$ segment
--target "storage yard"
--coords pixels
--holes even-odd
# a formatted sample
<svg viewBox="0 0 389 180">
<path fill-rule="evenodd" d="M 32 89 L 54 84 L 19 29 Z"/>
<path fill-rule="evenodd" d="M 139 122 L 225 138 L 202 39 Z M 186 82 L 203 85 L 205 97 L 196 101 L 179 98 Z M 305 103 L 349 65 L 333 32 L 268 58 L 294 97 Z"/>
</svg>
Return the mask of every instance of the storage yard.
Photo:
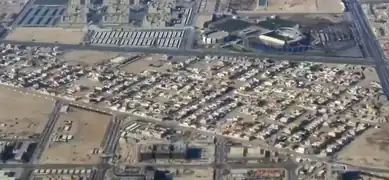
<svg viewBox="0 0 389 180">
<path fill-rule="evenodd" d="M 95 31 L 90 34 L 90 40 L 91 44 L 104 45 L 128 46 L 133 47 L 146 47 L 167 48 L 180 48 L 182 44 L 183 38 L 185 35 L 185 30 L 173 30 L 169 31 L 167 30 L 165 31 Z"/>
<path fill-rule="evenodd" d="M 77 44 L 81 43 L 85 35 L 85 33 L 80 29 L 75 29 L 53 28 L 49 28 L 29 27 L 20 27 L 15 29 L 4 39 L 8 40 L 17 41 L 27 41 L 40 42 L 51 43 L 72 44 Z"/>
<path fill-rule="evenodd" d="M 42 131 L 49 117 L 53 107 L 54 101 L 38 97 L 36 94 L 26 94 L 22 92 L 14 91 L 5 87 L 2 84 L 0 87 L 0 102 L 2 102 L 2 105 L 0 109 L 0 138 L 5 139 L 27 139 L 30 137 L 38 138 L 38 136 Z"/>
<path fill-rule="evenodd" d="M 80 109 L 72 107 L 69 107 L 68 112 L 61 115 L 57 123 L 51 136 L 52 141 L 48 149 L 45 150 L 39 162 L 46 164 L 50 163 L 59 164 L 91 164 L 99 162 L 102 149 L 102 143 L 111 117 L 104 115 Z"/>
</svg>

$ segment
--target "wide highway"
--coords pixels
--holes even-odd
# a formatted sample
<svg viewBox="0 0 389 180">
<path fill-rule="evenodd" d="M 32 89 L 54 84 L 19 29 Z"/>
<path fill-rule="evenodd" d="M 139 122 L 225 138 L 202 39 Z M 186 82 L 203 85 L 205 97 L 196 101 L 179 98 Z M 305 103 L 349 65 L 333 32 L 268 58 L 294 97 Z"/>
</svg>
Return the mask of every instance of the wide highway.
<svg viewBox="0 0 389 180">
<path fill-rule="evenodd" d="M 62 102 L 58 100 L 55 103 L 54 107 L 48 121 L 45 126 L 40 136 L 40 140 L 38 141 L 37 146 L 33 155 L 31 158 L 30 163 L 32 164 L 39 160 L 40 157 L 50 141 L 51 135 L 54 129 L 56 123 L 59 117 L 60 110 L 62 106 Z"/>
<path fill-rule="evenodd" d="M 225 163 L 226 153 L 226 142 L 225 140 L 220 138 L 216 138 L 215 151 L 215 164 L 218 165 L 222 165 Z M 222 166 L 215 166 L 214 173 L 214 180 L 221 180 L 223 175 L 223 170 Z"/>
<path fill-rule="evenodd" d="M 346 4 L 353 18 L 355 27 L 363 47 L 369 57 L 373 60 L 377 74 L 381 83 L 382 88 L 385 95 L 389 98 L 389 71 L 387 65 L 386 58 L 383 52 L 379 43 L 371 29 L 369 22 L 366 17 L 359 1 L 357 0 L 347 0 Z"/>
<path fill-rule="evenodd" d="M 258 58 L 271 58 L 275 60 L 287 60 L 297 62 L 311 62 L 334 63 L 346 64 L 367 65 L 375 65 L 371 61 L 367 61 L 363 58 L 349 57 L 339 57 L 331 56 L 315 55 L 308 53 L 303 53 L 299 54 L 293 53 L 272 53 L 250 52 L 237 52 L 224 50 L 208 49 L 174 49 L 164 48 L 142 47 L 132 47 L 110 46 L 85 45 L 71 44 L 47 43 L 39 42 L 23 41 L 19 41 L 1 40 L 0 43 L 13 44 L 18 44 L 28 46 L 32 46 L 53 47 L 57 46 L 63 49 L 90 50 L 102 51 L 125 52 L 137 52 L 150 53 L 165 54 L 179 56 L 205 56 L 210 55 L 219 56 L 242 57 L 242 56 Z"/>
</svg>

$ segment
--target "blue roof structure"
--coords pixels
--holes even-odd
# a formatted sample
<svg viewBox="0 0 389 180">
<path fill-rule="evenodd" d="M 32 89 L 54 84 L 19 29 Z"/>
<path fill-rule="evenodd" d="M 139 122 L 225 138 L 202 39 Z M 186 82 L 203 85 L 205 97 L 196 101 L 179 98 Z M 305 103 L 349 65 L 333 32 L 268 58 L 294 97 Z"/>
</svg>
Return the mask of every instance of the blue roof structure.
<svg viewBox="0 0 389 180">
<path fill-rule="evenodd" d="M 258 6 L 263 8 L 268 6 L 268 0 L 259 0 L 258 2 Z"/>
</svg>

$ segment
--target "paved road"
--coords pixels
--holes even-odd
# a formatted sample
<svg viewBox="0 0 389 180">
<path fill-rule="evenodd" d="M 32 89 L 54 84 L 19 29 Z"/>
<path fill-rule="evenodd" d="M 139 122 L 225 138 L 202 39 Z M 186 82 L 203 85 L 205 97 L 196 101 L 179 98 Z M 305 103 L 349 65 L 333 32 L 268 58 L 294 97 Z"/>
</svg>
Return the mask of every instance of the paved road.
<svg viewBox="0 0 389 180">
<path fill-rule="evenodd" d="M 112 156 L 114 153 L 117 142 L 119 138 L 120 132 L 120 128 L 121 120 L 117 119 L 117 118 L 114 114 L 113 119 L 113 125 L 111 129 L 109 131 L 104 152 L 109 156 Z"/>
<path fill-rule="evenodd" d="M 261 58 L 271 58 L 277 60 L 286 60 L 298 62 L 303 62 L 307 61 L 312 62 L 338 63 L 343 64 L 372 65 L 374 65 L 374 63 L 370 61 L 365 61 L 365 58 L 345 57 L 328 57 L 315 55 L 311 55 L 307 53 L 298 54 L 276 53 L 246 52 L 220 51 L 213 49 L 173 49 L 163 48 L 141 47 L 126 47 L 110 46 L 82 45 L 59 44 L 55 43 L 42 43 L 26 41 L 14 41 L 2 40 L 0 43 L 19 44 L 29 46 L 41 46 L 52 47 L 57 46 L 63 49 L 91 50 L 103 51 L 126 52 L 138 52 L 149 53 L 166 54 L 178 56 L 200 56 L 213 55 L 220 56 L 241 57 L 243 56 Z"/>
<path fill-rule="evenodd" d="M 48 121 L 47 122 L 40 136 L 40 139 L 37 144 L 37 148 L 36 148 L 34 153 L 30 161 L 31 164 L 35 164 L 40 158 L 40 157 L 50 142 L 51 135 L 54 129 L 56 123 L 59 117 L 60 110 L 62 106 L 62 102 L 58 100 L 55 103 L 54 107 Z"/>
<path fill-rule="evenodd" d="M 104 153 L 107 157 L 102 157 L 101 161 L 99 165 L 96 170 L 92 173 L 91 178 L 91 180 L 102 180 L 104 179 L 104 175 L 107 169 L 107 165 L 109 165 L 109 161 L 114 155 L 118 139 L 119 139 L 120 132 L 120 128 L 121 120 L 117 119 L 118 118 L 114 115 L 113 114 L 112 120 L 112 124 L 111 128 L 108 129 L 108 131 L 104 147 Z"/>
<path fill-rule="evenodd" d="M 360 3 L 356 0 L 347 0 L 345 3 L 352 16 L 354 20 L 354 25 L 356 29 L 357 35 L 360 39 L 359 40 L 367 54 L 373 60 L 375 64 L 375 68 L 381 84 L 383 91 L 387 98 L 389 98 L 389 70 L 387 64 L 386 58 L 383 52 L 379 43 L 371 29 L 370 24 L 365 15 Z"/>
<path fill-rule="evenodd" d="M 216 140 L 215 151 L 215 159 L 214 163 L 217 165 L 223 165 L 227 162 L 225 161 L 226 155 L 226 142 L 225 140 L 221 138 L 217 138 Z M 214 180 L 221 180 L 222 178 L 224 169 L 223 166 L 216 166 L 214 170 Z"/>
</svg>

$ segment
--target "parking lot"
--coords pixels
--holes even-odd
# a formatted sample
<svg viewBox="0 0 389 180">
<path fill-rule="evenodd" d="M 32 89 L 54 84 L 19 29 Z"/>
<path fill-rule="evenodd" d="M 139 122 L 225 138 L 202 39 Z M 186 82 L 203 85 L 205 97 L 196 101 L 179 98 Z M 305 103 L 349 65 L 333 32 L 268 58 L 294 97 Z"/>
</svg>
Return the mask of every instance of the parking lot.
<svg viewBox="0 0 389 180">
<path fill-rule="evenodd" d="M 329 42 L 344 41 L 350 40 L 354 37 L 352 37 L 352 33 L 349 31 L 345 31 L 344 29 L 333 27 L 335 28 L 328 27 L 327 29 L 323 29 L 319 31 L 311 30 L 311 34 L 317 39 L 318 43 L 320 43 L 325 44 Z"/>
<path fill-rule="evenodd" d="M 158 31 L 146 30 L 148 31 L 96 31 L 92 32 L 90 36 L 91 40 L 91 44 L 107 45 L 130 46 L 147 47 L 170 48 L 180 48 L 182 44 L 183 37 L 185 36 L 185 30 Z"/>
<path fill-rule="evenodd" d="M 59 22 L 60 18 L 64 13 L 66 10 L 66 6 L 46 6 L 36 5 L 27 10 L 26 12 L 21 14 L 22 18 L 20 20 L 17 24 L 18 26 L 31 27 L 53 26 L 54 26 Z"/>
</svg>

